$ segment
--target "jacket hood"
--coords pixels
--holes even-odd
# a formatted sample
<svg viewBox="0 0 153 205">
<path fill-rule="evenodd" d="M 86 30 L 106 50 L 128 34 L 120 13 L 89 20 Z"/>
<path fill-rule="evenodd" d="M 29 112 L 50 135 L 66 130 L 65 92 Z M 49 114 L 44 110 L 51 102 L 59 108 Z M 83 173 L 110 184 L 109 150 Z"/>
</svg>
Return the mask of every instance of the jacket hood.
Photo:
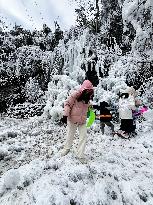
<svg viewBox="0 0 153 205">
<path fill-rule="evenodd" d="M 85 80 L 81 86 L 80 90 L 82 93 L 83 90 L 92 89 L 93 91 L 93 86 L 91 82 L 89 80 Z"/>
</svg>

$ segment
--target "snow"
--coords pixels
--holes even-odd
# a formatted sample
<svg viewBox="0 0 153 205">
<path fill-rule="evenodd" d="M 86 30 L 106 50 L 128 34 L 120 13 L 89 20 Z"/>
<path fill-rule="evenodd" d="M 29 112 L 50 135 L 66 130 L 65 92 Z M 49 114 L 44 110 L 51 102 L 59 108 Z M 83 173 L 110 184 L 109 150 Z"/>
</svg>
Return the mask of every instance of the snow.
<svg viewBox="0 0 153 205">
<path fill-rule="evenodd" d="M 148 111 L 143 114 L 144 117 L 147 121 L 152 122 L 153 122 L 153 110 L 149 109 Z"/>
<path fill-rule="evenodd" d="M 148 126 L 151 118 L 145 120 L 147 121 L 137 122 L 138 135 L 134 138 L 127 140 L 122 139 L 116 136 L 113 138 L 110 134 L 110 130 L 106 126 L 104 135 L 101 134 L 98 121 L 91 129 L 88 129 L 88 137 L 86 149 L 86 155 L 88 160 L 88 164 L 81 164 L 75 156 L 74 149 L 78 141 L 78 132 L 71 151 L 66 157 L 60 157 L 60 151 L 65 142 L 66 134 L 66 128 L 53 123 L 51 120 L 34 117 L 28 120 L 6 119 L 1 119 L 1 133 L 3 128 L 7 132 L 14 129 L 18 133 L 12 142 L 15 147 L 19 145 L 24 148 L 19 152 L 14 151 L 9 153 L 12 158 L 9 160 L 1 160 L 0 196 L 0 204 L 6 205 L 38 204 L 36 205 L 61 204 L 66 205 L 72 203 L 85 205 L 94 204 L 132 204 L 136 205 L 143 204 L 153 204 L 153 160 L 152 156 L 153 152 L 153 133 Z M 1 142 L 4 148 L 8 150 L 11 145 L 9 137 L 8 136 Z M 5 127 L 11 122 L 10 128 Z M 118 123 L 114 126 L 118 129 Z M 145 125 L 146 129 L 141 129 Z"/>
<path fill-rule="evenodd" d="M 4 184 L 3 185 L 6 190 L 8 189 L 12 189 L 16 188 L 16 187 L 18 184 L 20 180 L 20 175 L 18 171 L 19 170 L 10 169 L 12 170 L 10 170 L 7 172 L 6 173 L 4 176 Z"/>
<path fill-rule="evenodd" d="M 0 150 L 0 158 L 1 158 L 8 155 L 8 149 L 7 151 L 6 147 L 1 147 Z"/>
</svg>

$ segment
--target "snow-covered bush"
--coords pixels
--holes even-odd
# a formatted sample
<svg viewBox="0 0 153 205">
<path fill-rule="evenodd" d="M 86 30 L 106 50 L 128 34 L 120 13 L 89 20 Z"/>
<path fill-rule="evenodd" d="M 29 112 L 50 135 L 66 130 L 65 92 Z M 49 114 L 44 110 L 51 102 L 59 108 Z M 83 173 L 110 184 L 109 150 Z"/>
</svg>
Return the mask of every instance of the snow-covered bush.
<svg viewBox="0 0 153 205">
<path fill-rule="evenodd" d="M 0 160 L 4 158 L 4 157 L 8 155 L 8 150 L 6 148 L 2 147 L 0 149 Z M 1 136 L 0 135 L 0 137 L 1 137 Z"/>
<path fill-rule="evenodd" d="M 123 4 L 122 13 L 123 20 L 124 26 L 124 32 L 128 31 L 128 24 L 130 23 L 135 31 L 135 34 L 134 39 L 132 42 L 132 52 L 136 55 L 140 57 L 144 57 L 148 60 L 151 60 L 152 57 L 151 56 L 150 50 L 151 46 L 151 35 L 150 35 L 152 31 L 151 30 L 151 2 L 150 0 L 142 1 L 132 0 L 134 1 L 125 0 Z M 132 33 L 131 29 L 129 32 L 129 38 Z"/>
<path fill-rule="evenodd" d="M 147 121 L 152 123 L 153 126 L 153 110 L 151 109 L 150 109 L 142 115 L 144 116 L 144 117 Z"/>
<path fill-rule="evenodd" d="M 37 101 L 40 97 L 41 96 L 43 95 L 43 91 L 41 90 L 39 85 L 37 81 L 34 79 L 30 77 L 25 86 L 25 89 L 26 101 L 29 102 L 33 103 Z"/>
<path fill-rule="evenodd" d="M 19 184 L 20 180 L 20 174 L 18 170 L 12 169 L 7 172 L 6 173 L 4 176 L 4 186 L 3 184 L 4 189 L 7 189 L 5 190 L 9 189 L 13 189 Z"/>
<path fill-rule="evenodd" d="M 7 115 L 11 116 L 9 117 L 18 118 L 27 118 L 35 116 L 39 116 L 42 115 L 44 106 L 46 106 L 42 103 L 33 103 L 35 104 L 26 102 L 22 104 L 17 104 L 16 106 L 12 107 L 10 107 L 7 111 Z"/>
<path fill-rule="evenodd" d="M 152 131 L 153 129 L 153 109 L 148 109 L 148 111 L 144 112 L 142 118 L 141 116 L 142 120 L 139 121 L 141 122 L 137 122 L 137 129 L 142 132 L 144 133 L 148 133 Z"/>
<path fill-rule="evenodd" d="M 153 99 L 153 77 L 149 78 L 151 79 L 147 79 L 147 81 L 145 81 L 141 87 L 140 86 L 139 92 L 142 92 L 142 100 L 145 105 L 152 107 Z"/>
<path fill-rule="evenodd" d="M 51 82 L 48 85 L 48 90 L 46 93 L 46 106 L 44 107 L 44 111 L 43 116 L 50 117 L 48 118 L 52 117 L 53 120 L 58 120 L 62 117 L 63 109 L 64 102 L 68 96 L 70 91 L 73 91 L 76 87 L 77 89 L 78 84 L 76 81 L 72 80 L 69 76 L 63 75 L 54 75 Z"/>
<path fill-rule="evenodd" d="M 63 110 L 62 106 L 54 106 L 50 109 L 49 113 L 53 121 L 57 121 L 61 119 L 63 115 Z"/>
</svg>

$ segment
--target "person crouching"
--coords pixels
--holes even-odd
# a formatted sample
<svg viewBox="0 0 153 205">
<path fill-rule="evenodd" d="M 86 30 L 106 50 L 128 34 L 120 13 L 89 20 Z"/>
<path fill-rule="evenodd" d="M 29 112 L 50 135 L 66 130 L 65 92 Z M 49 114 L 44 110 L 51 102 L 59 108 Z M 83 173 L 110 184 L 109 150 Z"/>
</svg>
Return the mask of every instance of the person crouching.
<svg viewBox="0 0 153 205">
<path fill-rule="evenodd" d="M 104 129 L 105 125 L 106 125 L 110 127 L 112 131 L 112 135 L 114 135 L 114 126 L 112 122 L 111 123 L 112 118 L 112 114 L 110 113 L 110 109 L 108 103 L 104 101 L 102 102 L 100 102 L 100 106 L 96 105 L 93 105 L 94 110 L 95 109 L 100 110 L 100 115 L 96 117 L 98 118 L 96 119 L 100 119 L 100 126 L 102 134 L 104 134 Z"/>
</svg>

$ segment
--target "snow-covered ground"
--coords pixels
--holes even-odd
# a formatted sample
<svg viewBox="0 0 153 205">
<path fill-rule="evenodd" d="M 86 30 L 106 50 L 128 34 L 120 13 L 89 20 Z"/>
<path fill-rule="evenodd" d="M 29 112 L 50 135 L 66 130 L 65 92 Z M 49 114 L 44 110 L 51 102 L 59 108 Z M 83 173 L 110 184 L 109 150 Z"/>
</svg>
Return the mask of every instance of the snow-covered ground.
<svg viewBox="0 0 153 205">
<path fill-rule="evenodd" d="M 138 205 L 142 204 L 153 205 L 153 131 L 146 127 L 145 121 L 137 125 L 139 129 L 137 136 L 128 140 L 119 138 L 118 136 L 112 137 L 109 132 L 109 128 L 106 128 L 106 134 L 102 135 L 99 131 L 99 125 L 95 124 L 93 128 L 88 131 L 88 140 L 86 150 L 88 164 L 81 164 L 75 156 L 73 150 L 78 141 L 77 134 L 71 151 L 67 156 L 60 158 L 59 153 L 65 141 L 66 129 L 63 125 L 52 124 L 51 120 L 44 120 L 34 117 L 28 120 L 23 120 L 4 118 L 0 118 L 0 205 L 31 205 L 35 204 L 40 205 L 67 205 L 71 204 L 76 205 L 123 205 Z"/>
</svg>

